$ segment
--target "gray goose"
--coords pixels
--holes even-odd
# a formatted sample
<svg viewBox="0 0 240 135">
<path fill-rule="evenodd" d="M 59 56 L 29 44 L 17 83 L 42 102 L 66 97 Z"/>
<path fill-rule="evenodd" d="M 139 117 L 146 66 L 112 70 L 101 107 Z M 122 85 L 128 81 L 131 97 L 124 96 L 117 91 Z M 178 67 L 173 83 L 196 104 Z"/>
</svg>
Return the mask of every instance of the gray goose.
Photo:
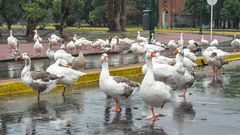
<svg viewBox="0 0 240 135">
<path fill-rule="evenodd" d="M 87 61 L 84 56 L 82 51 L 82 47 L 81 46 L 78 57 L 74 58 L 73 60 L 72 67 L 71 65 L 72 69 L 79 70 L 84 69 L 84 68 L 86 65 Z"/>
<path fill-rule="evenodd" d="M 40 98 L 40 94 L 45 94 L 52 90 L 52 89 L 56 87 L 56 82 L 57 84 L 58 79 L 61 79 L 55 75 L 49 73 L 44 71 L 30 71 L 31 65 L 31 61 L 30 56 L 26 53 L 22 53 L 21 55 L 17 57 L 17 60 L 25 60 L 25 65 L 21 73 L 21 78 L 24 84 L 28 86 L 33 90 L 38 92 L 37 98 L 38 102 Z"/>
</svg>

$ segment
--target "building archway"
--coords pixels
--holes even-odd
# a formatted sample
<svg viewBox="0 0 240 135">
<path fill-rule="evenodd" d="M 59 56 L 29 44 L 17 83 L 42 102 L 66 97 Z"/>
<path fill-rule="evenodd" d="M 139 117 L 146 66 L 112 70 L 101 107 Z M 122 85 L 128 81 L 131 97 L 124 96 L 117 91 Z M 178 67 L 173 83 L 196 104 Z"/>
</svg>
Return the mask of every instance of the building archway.
<svg viewBox="0 0 240 135">
<path fill-rule="evenodd" d="M 164 9 L 162 12 L 162 25 L 164 26 L 168 26 L 169 24 L 169 14 L 168 10 Z"/>
</svg>

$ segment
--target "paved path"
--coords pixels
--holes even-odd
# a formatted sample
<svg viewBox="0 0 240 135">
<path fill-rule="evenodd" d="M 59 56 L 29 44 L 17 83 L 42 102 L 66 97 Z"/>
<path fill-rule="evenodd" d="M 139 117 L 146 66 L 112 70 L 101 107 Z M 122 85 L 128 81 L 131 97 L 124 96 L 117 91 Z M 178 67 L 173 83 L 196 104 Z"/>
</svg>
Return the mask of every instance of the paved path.
<svg viewBox="0 0 240 135">
<path fill-rule="evenodd" d="M 169 40 L 179 40 L 180 36 L 180 34 L 178 33 L 168 33 L 164 34 L 160 33 L 161 34 L 156 34 L 156 40 L 161 42 L 165 44 L 167 44 Z M 33 47 L 34 43 L 33 42 L 31 43 L 21 42 L 21 39 L 20 42 L 20 48 L 21 52 L 27 52 L 31 57 L 35 57 L 34 56 L 35 51 L 34 53 Z M 8 45 L 6 44 L 0 44 L 0 60 L 4 60 L 13 58 L 10 54 L 8 49 Z M 197 34 L 184 34 L 184 40 L 187 41 L 191 39 L 193 39 L 200 42 L 201 36 Z M 223 42 L 226 41 L 233 39 L 230 37 L 217 35 L 213 35 L 213 39 L 214 38 L 218 39 L 219 42 Z M 48 43 L 43 43 L 44 51 L 43 57 L 46 56 L 45 52 L 46 52 L 48 45 Z M 84 54 L 89 53 L 94 53 L 94 51 L 90 48 L 84 50 Z M 205 35 L 205 39 L 209 40 L 209 36 L 207 35 Z M 60 47 L 60 44 L 59 45 Z"/>
</svg>

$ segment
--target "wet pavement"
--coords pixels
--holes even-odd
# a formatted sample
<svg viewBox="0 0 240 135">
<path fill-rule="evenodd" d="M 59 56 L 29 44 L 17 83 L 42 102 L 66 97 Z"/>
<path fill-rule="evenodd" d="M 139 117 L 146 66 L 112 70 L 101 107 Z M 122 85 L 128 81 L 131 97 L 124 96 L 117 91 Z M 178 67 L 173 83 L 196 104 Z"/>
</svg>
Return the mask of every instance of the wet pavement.
<svg viewBox="0 0 240 135">
<path fill-rule="evenodd" d="M 64 134 L 81 135 L 97 134 L 106 135 L 126 135 L 130 134 L 139 135 L 143 135 L 147 134 L 152 135 L 224 135 L 239 135 L 240 127 L 240 91 L 239 87 L 240 75 L 240 62 L 232 62 L 228 65 L 224 66 L 222 73 L 218 80 L 214 82 L 210 76 L 210 67 L 203 68 L 198 67 L 196 74 L 196 82 L 193 87 L 188 90 L 186 101 L 176 96 L 180 91 L 173 91 L 172 103 L 167 103 L 163 110 L 157 109 L 158 114 L 162 114 L 160 120 L 154 123 L 144 118 L 150 114 L 147 106 L 143 102 L 137 92 L 127 103 L 121 100 L 121 112 L 117 114 L 108 110 L 114 105 L 112 99 L 106 97 L 104 93 L 100 92 L 98 87 L 81 89 L 74 88 L 63 99 L 60 95 L 60 92 L 56 94 L 52 93 L 47 95 L 43 95 L 41 100 L 38 104 L 36 100 L 36 95 L 24 95 L 0 97 L 0 134 L 7 135 L 23 134 L 48 135 L 66 135 Z M 141 77 L 135 79 L 141 81 Z"/>
</svg>

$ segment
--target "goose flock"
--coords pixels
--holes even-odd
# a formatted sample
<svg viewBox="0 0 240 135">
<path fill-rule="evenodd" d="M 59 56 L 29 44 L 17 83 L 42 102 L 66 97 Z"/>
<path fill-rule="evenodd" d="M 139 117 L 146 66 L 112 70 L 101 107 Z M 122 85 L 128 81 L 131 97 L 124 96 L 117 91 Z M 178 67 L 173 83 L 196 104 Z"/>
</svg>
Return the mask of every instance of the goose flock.
<svg viewBox="0 0 240 135">
<path fill-rule="evenodd" d="M 65 90 L 81 77 L 87 74 L 83 72 L 85 66 L 87 61 L 84 57 L 82 49 L 90 46 L 94 49 L 101 49 L 103 52 L 100 58 L 101 68 L 99 79 L 99 84 L 100 90 L 115 101 L 115 106 L 111 110 L 115 112 L 121 112 L 120 101 L 124 99 L 127 100 L 138 91 L 139 95 L 145 103 L 149 106 L 151 115 L 146 118 L 155 121 L 159 119 L 154 110 L 154 108 L 159 107 L 163 108 L 166 103 L 172 102 L 173 98 L 172 94 L 174 90 L 179 90 L 182 92 L 177 95 L 185 100 L 187 90 L 196 82 L 194 72 L 196 66 L 195 62 L 197 58 L 195 54 L 199 50 L 208 63 L 208 65 L 212 67 L 212 74 L 213 80 L 217 79 L 219 70 L 225 64 L 224 57 L 229 54 L 217 48 L 218 46 L 218 42 L 215 38 L 212 42 L 205 40 L 203 34 L 200 41 L 189 40 L 188 42 L 184 42 L 183 33 L 180 34 L 180 38 L 178 41 L 170 40 L 168 44 L 166 45 L 156 41 L 155 39 L 151 39 L 152 44 L 149 44 L 147 38 L 141 36 L 138 30 L 136 41 L 127 38 L 121 39 L 117 37 L 106 39 L 108 40 L 98 39 L 94 42 L 83 38 L 85 37 L 79 38 L 76 34 L 66 46 L 63 39 L 54 34 L 47 40 L 49 45 L 46 54 L 54 63 L 48 67 L 46 71 L 31 71 L 31 59 L 28 53 L 20 53 L 16 58 L 16 60 L 25 60 L 25 65 L 21 73 L 21 80 L 29 87 L 38 92 L 37 100 L 41 99 L 39 95 L 47 93 L 56 87 L 56 84 L 62 84 L 64 87 L 62 94 L 64 97 Z M 111 76 L 109 70 L 108 63 L 109 57 L 108 53 L 115 50 L 122 54 L 130 52 L 139 56 L 142 55 L 145 62 L 142 68 L 142 72 L 144 77 L 141 83 L 135 82 L 127 78 L 120 76 Z M 18 40 L 14 38 L 11 30 L 8 42 L 10 49 L 16 49 L 15 43 L 18 44 Z M 162 52 L 167 49 L 173 52 L 176 58 L 164 56 Z M 34 38 L 35 44 L 40 44 L 41 40 L 36 29 Z M 231 44 L 235 47 L 239 46 L 240 40 L 235 37 Z M 71 52 L 78 50 L 78 56 L 76 57 L 72 56 Z M 57 46 L 60 46 L 58 42 L 62 43 L 60 49 L 56 50 Z M 206 49 L 202 50 L 202 46 L 207 45 Z M 40 51 L 35 51 L 40 55 Z M 39 46 L 34 48 L 40 48 Z"/>
</svg>

